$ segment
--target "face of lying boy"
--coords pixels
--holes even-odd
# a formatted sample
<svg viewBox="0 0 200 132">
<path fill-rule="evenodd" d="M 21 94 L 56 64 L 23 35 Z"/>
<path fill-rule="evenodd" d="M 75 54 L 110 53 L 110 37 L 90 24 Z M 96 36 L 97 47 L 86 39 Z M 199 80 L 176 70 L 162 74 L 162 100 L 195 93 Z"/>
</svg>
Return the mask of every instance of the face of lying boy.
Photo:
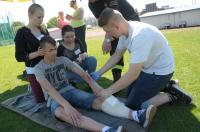
<svg viewBox="0 0 200 132">
<path fill-rule="evenodd" d="M 45 50 L 44 58 L 47 59 L 51 60 L 56 58 L 57 54 L 57 47 L 51 44 L 48 43 L 47 42 L 43 48 L 44 52 Z"/>
</svg>

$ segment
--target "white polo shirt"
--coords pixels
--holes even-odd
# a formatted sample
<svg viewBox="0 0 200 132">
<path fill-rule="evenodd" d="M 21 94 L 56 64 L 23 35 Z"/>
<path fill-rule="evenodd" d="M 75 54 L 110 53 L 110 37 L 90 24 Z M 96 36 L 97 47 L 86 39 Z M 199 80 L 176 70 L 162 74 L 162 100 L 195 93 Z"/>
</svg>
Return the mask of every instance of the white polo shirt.
<svg viewBox="0 0 200 132">
<path fill-rule="evenodd" d="M 142 71 L 146 73 L 150 73 L 151 74 L 155 73 L 157 75 L 166 75 L 172 73 L 174 70 L 174 60 L 172 51 L 168 44 L 167 40 L 161 32 L 155 27 L 151 25 L 140 22 L 134 21 L 129 21 L 129 32 L 128 37 L 124 36 L 120 36 L 117 48 L 123 50 L 127 48 L 130 54 L 130 63 L 132 64 L 143 63 Z"/>
</svg>

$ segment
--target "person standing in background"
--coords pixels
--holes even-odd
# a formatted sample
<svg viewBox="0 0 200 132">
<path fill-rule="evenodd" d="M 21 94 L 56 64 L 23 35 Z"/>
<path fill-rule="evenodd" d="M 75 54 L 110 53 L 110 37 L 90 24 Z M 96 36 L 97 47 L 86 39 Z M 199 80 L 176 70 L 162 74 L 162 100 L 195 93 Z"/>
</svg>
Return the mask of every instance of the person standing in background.
<svg viewBox="0 0 200 132">
<path fill-rule="evenodd" d="M 84 47 L 87 53 L 87 45 L 85 39 L 86 27 L 84 19 L 84 9 L 81 7 L 79 7 L 76 1 L 77 0 L 71 0 L 70 3 L 70 7 L 71 7 L 75 10 L 73 14 L 74 15 L 68 15 L 65 17 L 69 20 L 71 20 L 71 26 L 74 28 L 76 37 L 77 38 L 82 42 Z"/>
<path fill-rule="evenodd" d="M 107 7 L 117 10 L 122 14 L 125 19 L 129 21 L 129 20 L 136 21 L 140 21 L 140 19 L 137 13 L 134 9 L 127 1 L 128 0 L 89 0 L 89 1 L 88 5 L 90 9 L 96 18 L 98 19 L 102 11 Z M 118 40 L 119 39 L 112 36 L 108 36 L 106 33 L 104 41 L 102 45 L 102 49 L 104 54 L 106 54 L 110 52 L 110 56 L 112 56 L 114 53 L 116 49 L 118 41 Z M 123 70 L 124 64 L 123 57 L 122 57 L 117 64 L 113 67 L 112 71 L 113 77 L 113 82 L 115 82 L 121 78 L 122 68 Z"/>
<path fill-rule="evenodd" d="M 70 22 L 65 20 L 64 12 L 63 11 L 59 11 L 61 12 L 58 12 L 58 16 L 57 23 L 58 28 L 62 29 L 65 25 L 70 25 Z"/>
</svg>

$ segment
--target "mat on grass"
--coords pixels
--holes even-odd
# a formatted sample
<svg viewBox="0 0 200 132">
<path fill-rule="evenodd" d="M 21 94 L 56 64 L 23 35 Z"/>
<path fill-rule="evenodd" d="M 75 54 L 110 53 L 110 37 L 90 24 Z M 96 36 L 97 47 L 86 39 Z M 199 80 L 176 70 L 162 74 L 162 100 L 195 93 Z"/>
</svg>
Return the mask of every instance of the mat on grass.
<svg viewBox="0 0 200 132">
<path fill-rule="evenodd" d="M 15 112 L 26 117 L 31 120 L 41 125 L 60 132 L 86 132 L 86 130 L 81 129 L 74 127 L 71 125 L 67 123 L 61 122 L 54 118 L 50 111 L 46 106 L 46 103 L 42 103 L 36 104 L 32 95 L 30 94 L 23 94 L 16 97 L 11 98 L 1 103 L 2 106 Z M 89 111 L 84 109 L 78 108 L 77 109 L 84 115 L 90 117 L 95 120 L 108 125 L 113 126 L 123 125 L 125 127 L 125 131 L 128 132 L 143 132 L 146 130 L 142 128 L 138 125 L 138 124 L 133 121 L 128 120 L 126 119 L 114 117 L 102 112 L 98 111 Z"/>
</svg>

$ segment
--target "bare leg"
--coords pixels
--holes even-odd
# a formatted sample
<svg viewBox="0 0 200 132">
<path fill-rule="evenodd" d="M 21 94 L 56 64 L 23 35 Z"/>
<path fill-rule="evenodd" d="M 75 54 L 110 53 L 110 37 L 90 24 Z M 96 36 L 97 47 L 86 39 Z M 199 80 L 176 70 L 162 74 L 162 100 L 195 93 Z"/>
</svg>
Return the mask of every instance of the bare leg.
<svg viewBox="0 0 200 132">
<path fill-rule="evenodd" d="M 91 131 L 101 132 L 103 128 L 104 126 L 105 128 L 105 125 L 97 122 L 90 118 L 85 116 L 82 116 L 80 125 L 79 126 L 75 126 L 77 127 L 85 129 Z M 55 116 L 60 119 L 64 121 L 73 125 L 71 118 L 68 118 L 70 117 L 66 115 L 64 109 L 62 107 L 58 107 L 55 112 Z"/>
<path fill-rule="evenodd" d="M 170 101 L 169 97 L 167 93 L 160 93 L 150 99 L 150 103 L 155 106 L 156 106 L 156 107 L 164 104 L 169 102 Z"/>
</svg>

